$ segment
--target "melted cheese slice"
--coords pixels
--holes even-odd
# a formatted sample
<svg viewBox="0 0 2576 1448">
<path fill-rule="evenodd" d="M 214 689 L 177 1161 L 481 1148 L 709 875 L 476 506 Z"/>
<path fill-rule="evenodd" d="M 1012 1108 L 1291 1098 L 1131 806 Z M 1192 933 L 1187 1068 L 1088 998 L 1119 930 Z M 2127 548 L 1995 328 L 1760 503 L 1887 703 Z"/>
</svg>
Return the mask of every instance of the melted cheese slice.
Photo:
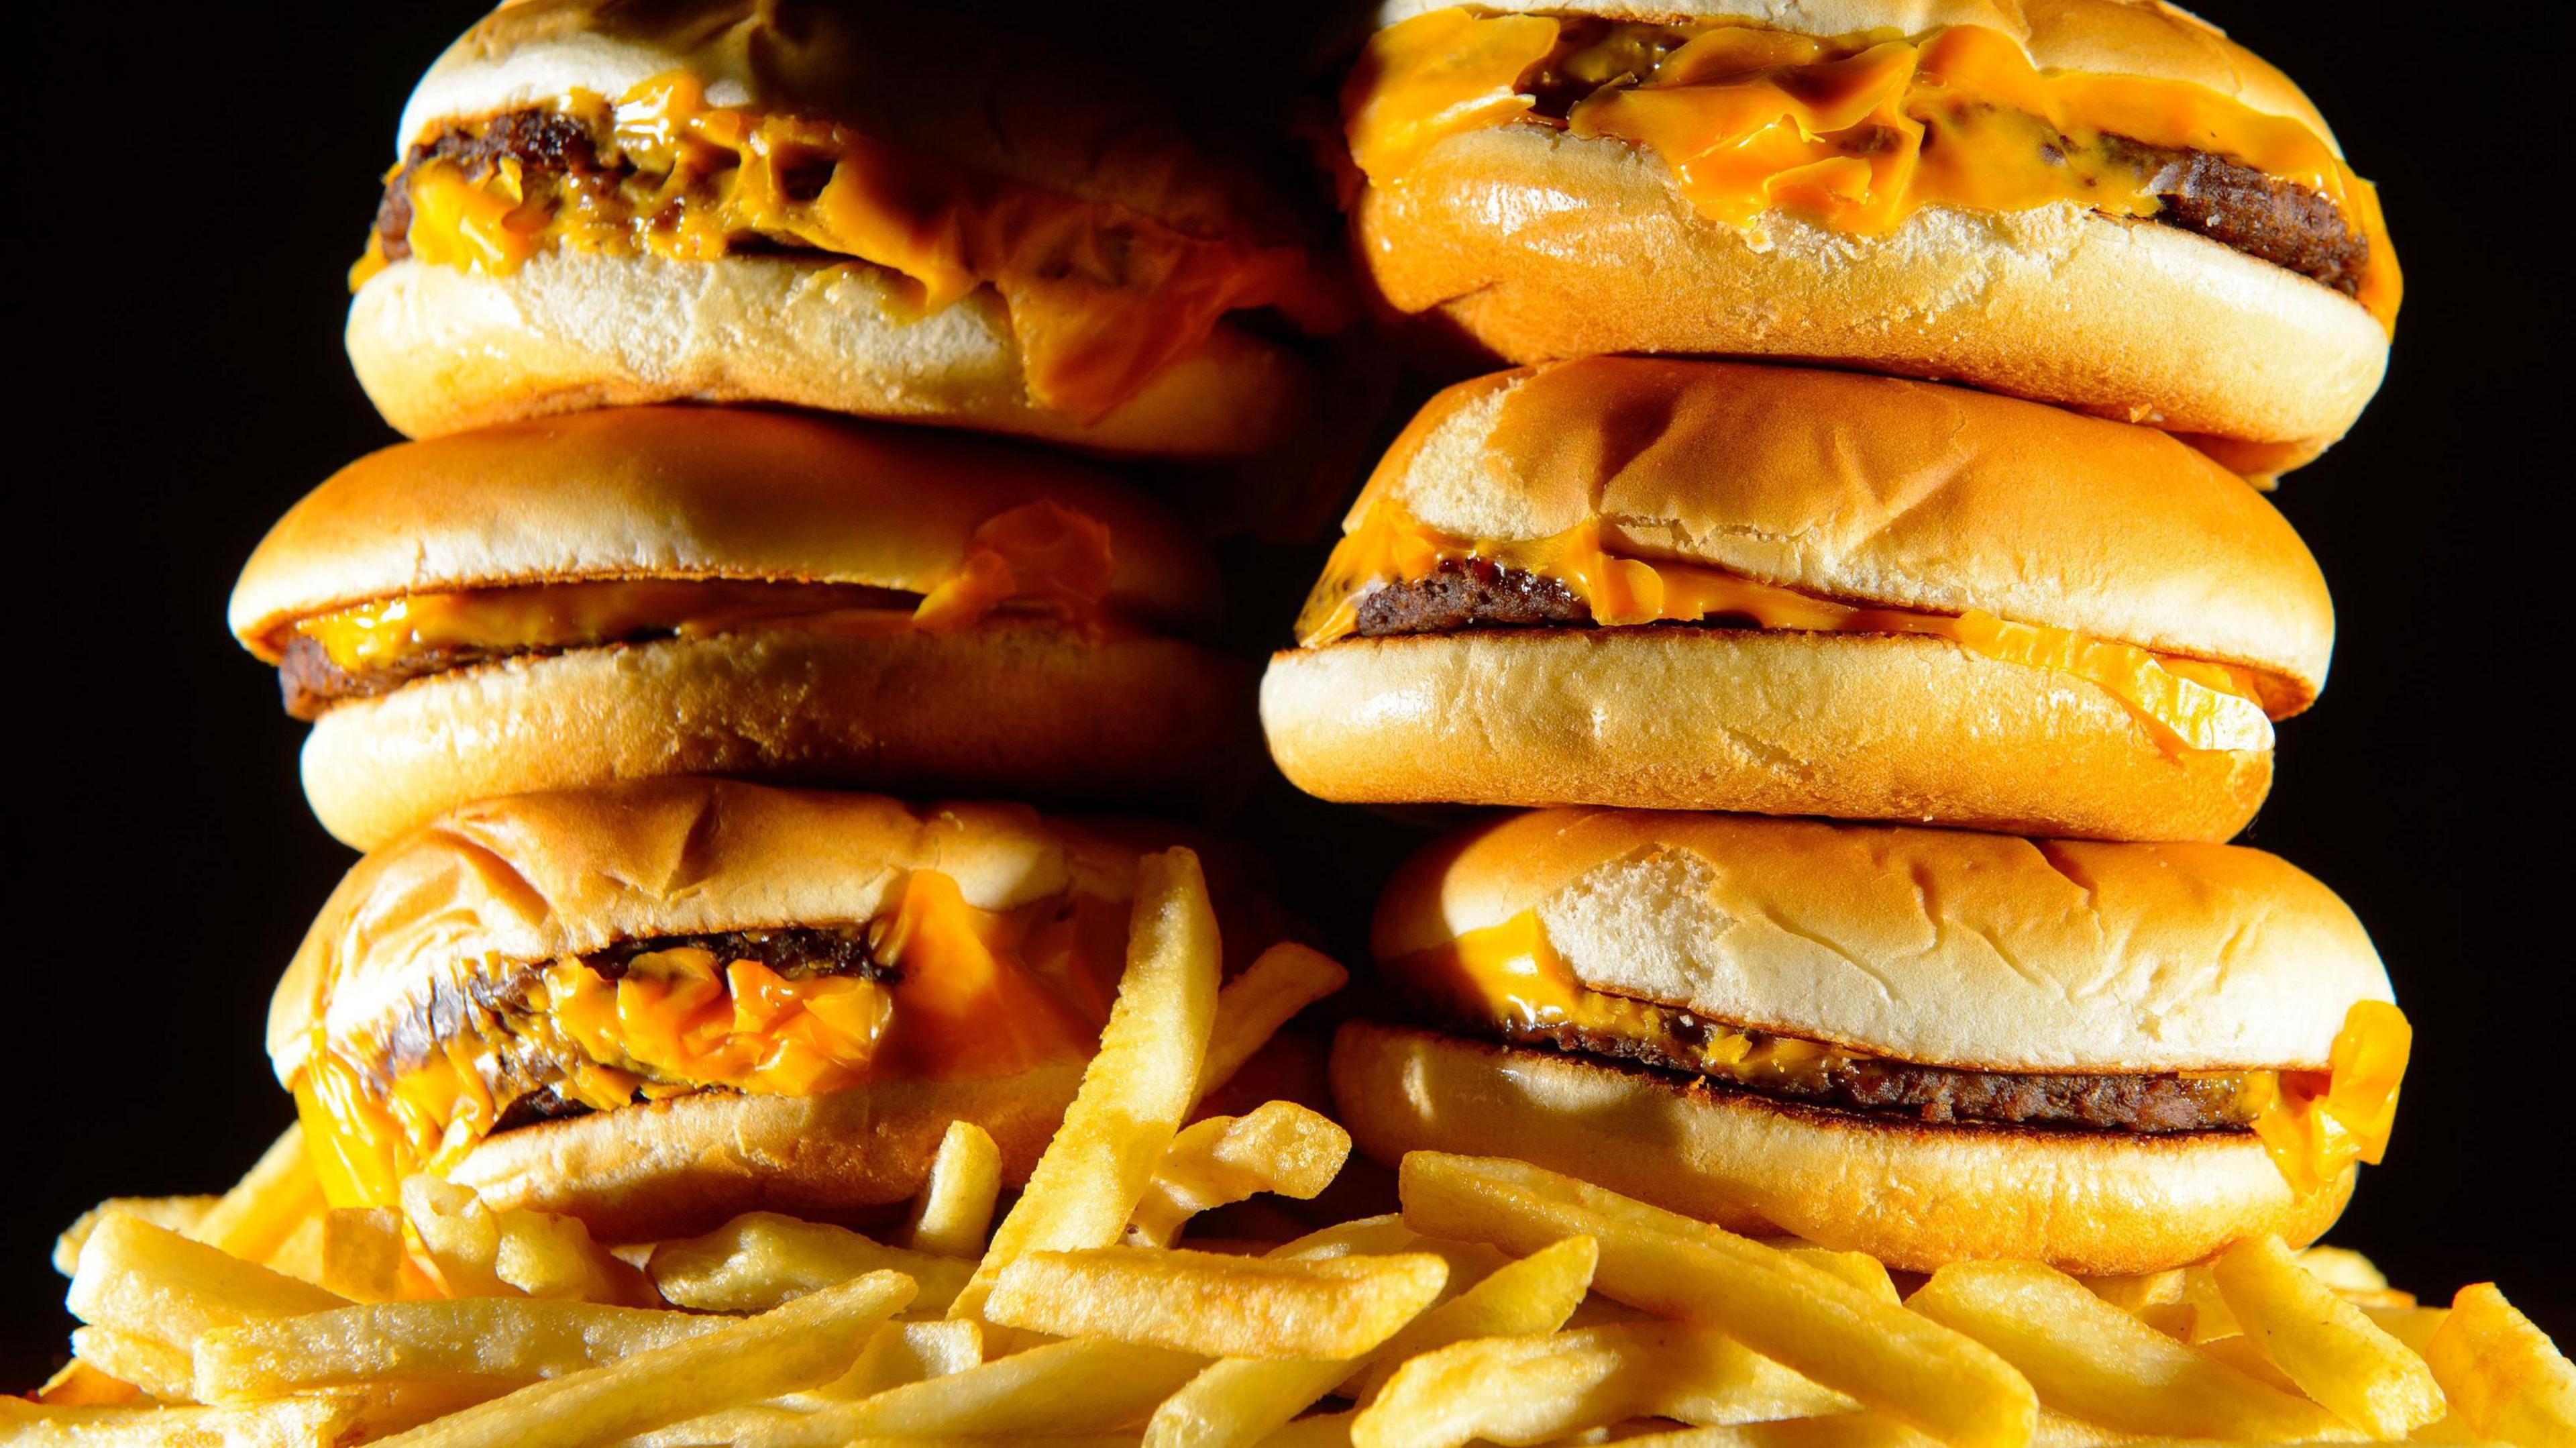
<svg viewBox="0 0 2576 1448">
<path fill-rule="evenodd" d="M 1114 203 L 1090 201 L 904 150 L 833 122 L 712 105 L 695 79 L 671 74 L 642 83 L 615 101 L 576 91 L 559 108 L 594 124 L 603 160 L 622 159 L 635 169 L 624 176 L 534 173 L 507 159 L 477 175 L 450 158 L 431 158 L 408 172 L 410 251 L 420 262 L 503 276 L 553 247 L 702 261 L 734 254 L 746 242 L 792 245 L 882 267 L 906 280 L 914 312 L 927 316 L 989 285 L 1006 304 L 1035 402 L 1083 421 L 1097 421 L 1202 342 L 1228 312 L 1274 307 L 1309 331 L 1338 328 L 1343 305 L 1303 247 L 1200 233 Z M 359 286 L 385 264 L 374 242 L 350 277 Z"/>
<path fill-rule="evenodd" d="M 2039 69 L 2007 34 L 1977 25 L 1942 28 L 1915 40 L 1824 39 L 1726 22 L 1673 28 L 1688 38 L 1627 85 L 1618 63 L 1638 59 L 1633 38 L 1613 34 L 1600 48 L 1621 47 L 1616 61 L 1588 65 L 1582 52 L 1559 57 L 1566 76 L 1611 79 L 1574 105 L 1565 123 L 1574 136 L 1615 138 L 1655 151 L 1670 167 L 1677 189 L 1705 218 L 1744 228 L 1774 207 L 1850 234 L 1885 234 L 1925 206 L 2008 212 L 2066 202 L 2116 216 L 2152 217 L 2162 204 L 2123 143 L 2215 154 L 2330 198 L 2369 245 L 2357 299 L 2385 325 L 2393 323 L 2403 284 L 2373 186 L 2353 173 L 2314 130 L 2190 82 Z M 1536 68 L 1559 52 L 1560 21 L 1530 14 L 1484 17 L 1454 7 L 1406 20 L 1373 36 L 1342 97 L 1351 157 L 1374 184 L 1394 184 L 1439 138 L 1521 119 L 1534 102 L 1525 88 Z"/>
<path fill-rule="evenodd" d="M 1917 635 L 1938 638 L 1995 661 L 2062 672 L 2094 684 L 2116 698 L 2165 750 L 2268 750 L 2274 745 L 2262 676 L 2249 669 L 2165 655 L 2048 626 L 2006 621 L 1981 612 L 1950 615 L 1839 603 L 1701 565 L 1627 557 L 1611 552 L 1596 521 L 1540 540 L 1463 539 L 1429 528 L 1398 505 L 1381 501 L 1336 546 L 1296 625 L 1301 646 L 1320 647 L 1352 634 L 1362 599 L 1376 587 L 1426 578 L 1448 563 L 1478 560 L 1561 583 L 1588 606 L 1594 621 L 1604 627 L 1738 618 L 1769 630 Z"/>
<path fill-rule="evenodd" d="M 1534 909 L 1397 962 L 1408 990 L 1449 1020 L 1487 1023 L 1518 1033 L 1568 1028 L 1656 1044 L 1684 1055 L 1702 1076 L 1747 1086 L 1817 1080 L 1838 1067 L 1872 1058 L 1848 1047 L 1745 1029 L 1583 985 L 1553 947 Z M 2182 1074 L 2225 1085 L 2251 1113 L 2251 1126 L 2292 1188 L 2306 1194 L 2332 1184 L 2355 1160 L 2376 1165 L 2383 1158 L 2411 1045 L 2411 1028 L 2398 1008 L 2383 1001 L 2354 1003 L 2331 1048 L 2326 1072 L 2262 1070 Z"/>
<path fill-rule="evenodd" d="M 1053 502 L 1040 501 L 1004 511 L 978 526 L 961 557 L 916 600 L 898 591 L 846 585 L 699 579 L 609 580 L 410 594 L 298 620 L 292 631 L 314 640 L 341 669 L 360 674 L 442 649 L 509 651 L 573 648 L 662 633 L 691 639 L 775 627 L 833 628 L 845 631 L 955 633 L 1000 612 L 1047 618 L 1096 635 L 1108 625 L 1104 601 L 1115 574 L 1107 525 Z"/>
<path fill-rule="evenodd" d="M 494 1095 L 504 1060 L 535 1054 L 567 1068 L 556 1089 L 565 1099 L 601 1111 L 711 1088 L 790 1097 L 821 1094 L 888 1080 L 958 1080 L 1006 1076 L 1088 1054 L 1107 1011 L 1123 952 L 1125 909 L 1086 895 L 1006 914 L 975 909 L 945 873 L 918 870 L 908 877 L 893 911 L 870 927 L 873 952 L 895 975 L 888 983 L 848 975 L 791 979 L 754 960 L 721 961 L 705 949 L 684 947 L 638 955 L 615 980 L 569 958 L 542 966 L 519 1007 L 473 1009 L 426 1060 L 387 1079 L 365 1064 L 381 1051 L 333 1040 L 318 1026 L 306 1067 L 291 1085 L 331 1204 L 380 1205 L 397 1199 L 403 1176 L 444 1170 L 490 1132 L 509 1102 Z"/>
</svg>

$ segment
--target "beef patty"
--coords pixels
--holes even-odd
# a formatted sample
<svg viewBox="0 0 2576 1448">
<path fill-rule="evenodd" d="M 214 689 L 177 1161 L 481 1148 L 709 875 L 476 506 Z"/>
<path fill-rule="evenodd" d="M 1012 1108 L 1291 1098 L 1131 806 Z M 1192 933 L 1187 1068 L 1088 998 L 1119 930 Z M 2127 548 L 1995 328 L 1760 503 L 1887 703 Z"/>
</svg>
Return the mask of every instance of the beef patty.
<svg viewBox="0 0 2576 1448">
<path fill-rule="evenodd" d="M 413 680 L 464 667 L 560 650 L 525 647 L 424 646 L 359 670 L 346 669 L 333 660 L 319 641 L 299 633 L 288 640 L 279 659 L 278 675 L 283 707 L 290 716 L 308 722 L 317 720 L 336 703 L 385 694 Z"/>
</svg>

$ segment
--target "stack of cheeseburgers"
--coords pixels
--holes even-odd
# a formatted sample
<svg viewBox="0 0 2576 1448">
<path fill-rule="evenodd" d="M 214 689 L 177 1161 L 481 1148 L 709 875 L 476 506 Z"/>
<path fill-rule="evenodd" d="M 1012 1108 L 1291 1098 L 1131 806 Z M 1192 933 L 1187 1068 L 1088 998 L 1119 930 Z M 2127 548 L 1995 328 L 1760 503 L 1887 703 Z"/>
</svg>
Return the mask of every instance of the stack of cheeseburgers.
<svg viewBox="0 0 2576 1448">
<path fill-rule="evenodd" d="M 2295 85 L 2213 29 L 2154 0 L 1390 0 L 1336 68 L 1357 289 L 1298 210 L 1135 83 L 939 15 L 830 0 L 507 0 L 435 62 L 407 106 L 347 324 L 349 356 L 402 443 L 349 464 L 272 528 L 232 595 L 232 631 L 278 674 L 315 815 L 363 856 L 326 903 L 274 994 L 267 1048 L 299 1122 L 224 1198 L 111 1199 L 62 1237 L 76 1355 L 34 1405 L 0 1399 L 13 1442 L 400 1442 L 408 1448 L 1057 1443 L 1392 1448 L 1633 1440 L 1681 1448 L 2078 1448 L 2170 1438 L 2562 1440 L 2576 1429 L 2576 1369 L 2488 1285 L 2430 1309 L 2319 1239 L 2387 1144 L 2411 1037 L 2368 936 L 2331 890 L 2238 836 L 2271 789 L 2276 725 L 2322 692 L 2335 623 L 2318 565 L 2265 492 L 2342 436 L 2380 383 L 2400 282 L 2375 198 Z M 1323 799 L 1460 824 L 1403 865 L 1376 905 L 1373 979 L 1282 1033 L 1349 977 L 1289 934 L 1212 832 L 1256 787 L 1262 737 L 1287 782 Z M 1365 334 L 1442 382 L 1382 456 L 1264 680 L 1221 646 L 1209 520 L 1294 517 L 1276 495 L 1366 409 Z"/>
</svg>

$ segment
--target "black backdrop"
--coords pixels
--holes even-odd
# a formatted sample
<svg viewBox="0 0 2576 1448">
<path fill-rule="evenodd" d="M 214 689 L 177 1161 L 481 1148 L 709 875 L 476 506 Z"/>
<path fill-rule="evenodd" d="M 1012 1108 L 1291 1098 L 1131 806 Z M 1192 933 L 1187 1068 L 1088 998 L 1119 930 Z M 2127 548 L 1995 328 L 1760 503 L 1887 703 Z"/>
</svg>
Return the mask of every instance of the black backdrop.
<svg viewBox="0 0 2576 1448">
<path fill-rule="evenodd" d="M 12 1165 L 0 1182 L 0 1391 L 40 1378 L 61 1351 L 60 1283 L 44 1260 L 54 1232 L 102 1195 L 220 1190 L 291 1115 L 260 1049 L 269 985 L 348 856 L 311 822 L 294 781 L 299 727 L 279 714 L 271 676 L 232 647 L 221 614 L 235 569 L 276 514 L 346 459 L 392 439 L 352 382 L 339 348 L 344 268 L 358 250 L 409 83 L 477 8 L 466 4 L 293 4 L 121 10 L 72 50 L 27 49 L 18 64 L 55 96 L 20 121 L 12 349 L 40 381 L 18 424 L 17 496 L 51 503 L 50 530 L 21 515 L 14 552 L 48 558 L 51 589 L 21 600 L 20 795 L 16 988 L 38 992 L 10 1056 L 22 1086 Z M 2427 1295 L 2490 1276 L 2564 1339 L 2576 1331 L 2562 1170 L 2571 1135 L 2557 1079 L 2575 993 L 2554 921 L 2566 885 L 2532 825 L 2566 807 L 2558 672 L 2558 542 L 2531 520 L 2568 472 L 2548 431 L 2564 424 L 2561 284 L 2534 281 L 2523 196 L 2546 183 L 2541 49 L 2506 50 L 2483 26 L 2374 25 L 2364 7 L 2211 2 L 2215 19 L 2302 81 L 2383 192 L 2411 284 L 2388 386 L 2352 436 L 2278 495 L 2334 583 L 2343 631 L 2332 683 L 2317 711 L 2282 726 L 2280 782 L 2250 841 L 2294 859 L 2344 893 L 2373 931 L 2419 1034 L 2391 1164 L 2370 1173 L 2336 1235 Z M 1307 7 L 1058 4 L 1019 17 L 1116 48 L 1261 116 L 1293 79 L 1318 13 Z M 1244 817 L 1292 903 L 1351 956 L 1376 881 L 1410 841 L 1396 825 L 1295 799 L 1280 789 Z M 1314 555 L 1241 551 L 1244 635 L 1275 642 Z"/>
</svg>

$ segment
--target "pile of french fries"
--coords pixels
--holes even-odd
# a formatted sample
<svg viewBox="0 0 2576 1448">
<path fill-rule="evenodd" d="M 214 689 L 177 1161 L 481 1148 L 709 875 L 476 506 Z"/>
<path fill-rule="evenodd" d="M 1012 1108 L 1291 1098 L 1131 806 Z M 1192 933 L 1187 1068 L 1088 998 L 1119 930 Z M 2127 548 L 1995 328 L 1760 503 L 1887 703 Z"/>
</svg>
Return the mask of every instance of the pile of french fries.
<svg viewBox="0 0 2576 1448">
<path fill-rule="evenodd" d="M 970 1123 L 952 1127 L 905 1222 L 884 1241 L 831 1225 L 754 1212 L 693 1240 L 603 1246 L 573 1219 L 490 1206 L 454 1183 L 414 1178 L 396 1208 L 326 1208 L 292 1130 L 223 1198 L 112 1199 L 74 1225 L 56 1248 L 78 1319 L 72 1364 L 33 1399 L 0 1399 L 0 1440 L 32 1444 L 399 1444 L 411 1448 L 754 1445 L 1319 1445 L 1408 1448 L 1621 1441 L 1643 1448 L 2015 1448 L 2163 1440 L 2576 1443 L 2576 1368 L 2489 1285 L 2425 1308 L 2352 1253 L 2247 1240 L 2202 1266 L 2132 1278 L 2079 1280 L 2027 1261 L 1961 1263 L 1903 1282 L 1865 1254 L 1739 1236 L 1519 1161 L 1416 1153 L 1401 1164 L 1401 1212 L 1344 1222 L 1286 1242 L 1181 1242 L 1199 1214 L 1264 1193 L 1311 1199 L 1335 1179 L 1351 1147 L 1338 1124 L 1290 1101 L 1194 1121 L 1198 1108 L 1286 1019 L 1342 983 L 1338 966 L 1285 945 L 1220 990 L 1216 926 L 1194 856 L 1173 850 L 1141 870 L 1129 960 L 1098 1056 L 1030 1181 L 1004 1214 L 995 1144 Z"/>
</svg>

